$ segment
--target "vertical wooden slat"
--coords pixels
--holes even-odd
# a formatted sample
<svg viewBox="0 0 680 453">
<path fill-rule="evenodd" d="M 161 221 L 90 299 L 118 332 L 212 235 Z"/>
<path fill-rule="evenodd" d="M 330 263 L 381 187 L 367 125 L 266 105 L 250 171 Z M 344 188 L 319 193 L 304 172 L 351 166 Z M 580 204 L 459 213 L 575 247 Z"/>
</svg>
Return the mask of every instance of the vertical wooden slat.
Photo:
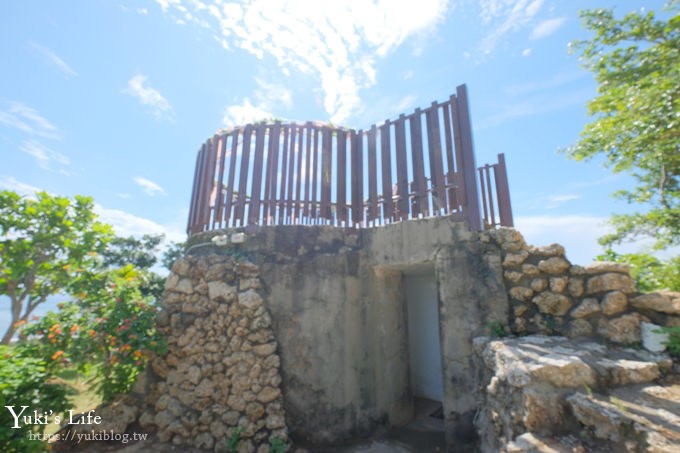
<svg viewBox="0 0 680 453">
<path fill-rule="evenodd" d="M 495 218 L 494 204 L 493 195 L 492 188 L 491 190 L 490 166 L 487 164 L 485 168 L 486 183 L 488 196 L 488 203 L 490 215 L 490 223 L 489 221 L 490 226 L 495 226 L 496 223 Z M 484 181 L 480 181 L 483 186 Z"/>
<path fill-rule="evenodd" d="M 219 163 L 216 199 L 215 212 L 213 224 L 213 228 L 222 228 L 224 197 L 222 189 L 223 189 L 223 184 L 226 155 L 226 135 L 221 135 L 219 138 L 219 145 L 217 159 Z"/>
<path fill-rule="evenodd" d="M 196 232 L 196 228 L 198 207 L 199 186 L 200 184 L 199 177 L 203 152 L 203 146 L 197 153 L 195 168 L 190 208 L 189 217 L 187 228 L 187 234 L 191 235 Z"/>
<path fill-rule="evenodd" d="M 251 199 L 248 212 L 248 224 L 258 224 L 260 219 L 261 189 L 262 182 L 263 164 L 264 145 L 266 129 L 266 125 L 262 124 L 256 125 L 256 138 L 254 160 L 252 170 L 252 178 Z"/>
<path fill-rule="evenodd" d="M 311 185 L 312 178 L 311 177 L 311 168 L 312 150 L 311 146 L 312 142 L 312 127 L 311 122 L 308 122 L 306 129 L 306 148 L 305 171 L 304 177 L 305 181 L 304 185 L 305 187 L 305 199 L 302 215 L 303 219 L 308 219 L 310 214 Z"/>
<path fill-rule="evenodd" d="M 330 128 L 324 127 L 322 131 L 321 183 L 320 206 L 320 217 L 327 219 L 332 219 L 330 200 L 331 202 L 332 154 L 332 132 Z"/>
<path fill-rule="evenodd" d="M 385 222 L 389 219 L 393 219 L 394 211 L 392 193 L 393 191 L 391 173 L 392 168 L 391 163 L 390 124 L 389 120 L 386 120 L 384 124 L 380 127 L 381 143 L 381 156 L 382 178 L 383 206 L 383 218 Z"/>
<path fill-rule="evenodd" d="M 453 149 L 452 129 L 450 109 L 451 109 L 451 102 L 448 101 L 443 104 L 444 130 L 446 152 L 447 170 L 445 173 L 445 182 L 448 187 L 447 191 L 448 207 L 449 212 L 453 211 L 457 208 L 456 195 L 456 190 L 450 185 L 454 184 L 455 178 L 455 171 Z"/>
<path fill-rule="evenodd" d="M 200 225 L 201 231 L 206 231 L 208 224 L 208 216 L 210 208 L 210 190 L 208 181 L 209 175 L 210 160 L 211 140 L 206 141 L 203 156 L 203 162 L 201 166 L 201 185 L 199 189 L 201 191 L 199 201 L 198 222 Z"/>
<path fill-rule="evenodd" d="M 461 133 L 462 155 L 462 172 L 466 189 L 465 212 L 471 229 L 477 231 L 482 230 L 480 215 L 479 201 L 477 191 L 475 158 L 474 154 L 472 138 L 472 131 L 469 113 L 467 90 L 465 85 L 457 86 L 457 96 L 459 119 L 459 124 Z"/>
<path fill-rule="evenodd" d="M 408 218 L 409 211 L 408 188 L 408 179 L 405 130 L 405 115 L 401 114 L 395 125 L 395 138 L 397 173 L 397 193 L 398 199 L 397 203 L 398 217 L 403 220 Z"/>
<path fill-rule="evenodd" d="M 281 225 L 285 224 L 285 209 L 287 200 L 286 196 L 288 184 L 288 164 L 291 126 L 286 124 L 283 128 L 283 153 L 281 163 L 281 180 L 279 194 L 277 199 L 275 188 L 274 196 L 277 209 L 278 218 Z"/>
<path fill-rule="evenodd" d="M 278 168 L 280 144 L 281 123 L 277 120 L 270 129 L 268 153 L 267 158 L 267 174 L 265 186 L 264 208 L 263 219 L 265 225 L 275 220 L 275 215 L 276 191 L 278 184 Z"/>
<path fill-rule="evenodd" d="M 430 167 L 430 173 L 432 180 L 432 192 L 433 208 L 435 213 L 439 213 L 441 209 L 445 209 L 445 199 L 443 187 L 444 185 L 443 180 L 441 138 L 439 128 L 438 107 L 437 102 L 433 102 L 431 106 L 426 113 L 426 119 L 428 139 L 428 144 Z"/>
<path fill-rule="evenodd" d="M 510 227 L 514 226 L 514 222 L 513 217 L 510 198 L 506 164 L 504 154 L 500 153 L 498 156 L 498 164 L 494 166 L 496 187 L 498 200 L 500 222 L 501 226 L 506 226 Z"/>
<path fill-rule="evenodd" d="M 238 221 L 240 225 L 244 224 L 245 207 L 247 199 L 247 186 L 249 169 L 250 146 L 252 134 L 252 125 L 249 124 L 245 126 L 243 133 L 242 149 L 241 156 L 241 166 L 239 176 L 239 185 L 237 203 L 234 215 L 234 226 Z"/>
<path fill-rule="evenodd" d="M 370 221 L 377 219 L 379 216 L 379 210 L 377 192 L 377 181 L 376 136 L 376 127 L 374 124 L 368 132 L 368 185 L 369 183 L 368 215 L 367 220 Z"/>
<path fill-rule="evenodd" d="M 351 155 L 351 164 L 352 218 L 353 225 L 357 226 L 363 223 L 363 146 L 363 130 L 357 132 L 352 129 L 350 133 Z"/>
<path fill-rule="evenodd" d="M 455 163 L 456 171 L 455 178 L 457 187 L 456 189 L 458 206 L 461 207 L 466 204 L 466 190 L 465 181 L 463 175 L 463 166 L 462 168 L 463 156 L 462 133 L 460 127 L 460 116 L 458 100 L 453 94 L 450 99 L 452 114 L 452 126 L 454 134 L 454 141 Z"/>
<path fill-rule="evenodd" d="M 347 133 L 343 130 L 337 130 L 337 178 L 336 183 L 337 199 L 336 206 L 337 218 L 339 222 L 347 222 L 347 189 L 346 157 Z"/>
<path fill-rule="evenodd" d="M 289 149 L 290 151 L 288 175 L 288 187 L 286 218 L 292 223 L 294 218 L 293 213 L 294 189 L 295 165 L 296 157 L 301 156 L 301 152 L 296 145 L 296 140 L 297 128 L 295 124 L 291 125 L 290 140 L 290 145 Z M 299 164 L 298 166 L 298 173 L 299 171 Z"/>
<path fill-rule="evenodd" d="M 300 211 L 302 199 L 302 164 L 303 150 L 304 128 L 305 127 L 301 126 L 298 132 L 298 145 L 297 150 L 298 154 L 297 159 L 296 187 L 296 195 L 294 209 L 294 216 L 296 221 L 300 221 Z"/>
<path fill-rule="evenodd" d="M 417 218 L 421 213 L 428 216 L 428 209 L 426 197 L 426 184 L 424 170 L 424 165 L 422 143 L 421 110 L 418 107 L 410 121 L 410 130 L 412 157 L 412 166 L 414 174 L 414 183 L 413 218 Z"/>
<path fill-rule="evenodd" d="M 236 164 L 236 160 L 238 152 L 238 141 L 240 133 L 240 129 L 234 129 L 232 132 L 230 159 L 229 172 L 226 191 L 225 212 L 224 217 L 226 227 L 233 226 L 235 225 L 229 221 L 234 218 L 231 216 L 234 194 L 234 187 Z"/>
<path fill-rule="evenodd" d="M 318 217 L 317 190 L 319 181 L 319 128 L 315 125 L 313 129 L 313 142 L 312 153 L 313 157 L 312 164 L 312 173 L 311 182 L 312 186 L 311 193 L 310 216 L 312 219 L 316 220 Z"/>
<path fill-rule="evenodd" d="M 490 224 L 490 221 L 488 213 L 487 197 L 484 182 L 484 172 L 485 168 L 481 166 L 478 170 L 481 183 L 480 186 L 481 190 L 482 212 L 483 221 L 487 224 Z"/>
</svg>

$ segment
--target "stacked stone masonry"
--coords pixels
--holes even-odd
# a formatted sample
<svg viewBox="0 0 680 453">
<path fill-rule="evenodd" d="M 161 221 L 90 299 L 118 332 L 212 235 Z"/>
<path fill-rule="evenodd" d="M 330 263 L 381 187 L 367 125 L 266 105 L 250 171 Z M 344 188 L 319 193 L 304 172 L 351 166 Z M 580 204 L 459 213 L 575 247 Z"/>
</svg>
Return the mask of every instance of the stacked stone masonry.
<svg viewBox="0 0 680 453">
<path fill-rule="evenodd" d="M 280 361 L 275 337 L 271 327 L 271 318 L 260 294 L 261 285 L 258 267 L 247 261 L 213 254 L 205 257 L 188 256 L 176 262 L 168 279 L 158 322 L 161 327 L 168 328 L 168 355 L 153 361 L 147 401 L 150 405 L 139 420 L 142 427 L 157 430 L 158 440 L 180 446 L 191 446 L 207 450 L 230 451 L 230 443 L 237 442 L 237 451 L 267 453 L 275 439 L 288 443 L 288 438 L 281 390 Z"/>
<path fill-rule="evenodd" d="M 601 337 L 613 342 L 623 344 L 641 343 L 641 324 L 645 322 L 660 326 L 680 326 L 680 293 L 667 291 L 645 294 L 637 293 L 627 265 L 608 262 L 598 262 L 585 266 L 572 265 L 566 258 L 564 248 L 557 244 L 542 247 L 528 246 L 520 233 L 512 228 L 502 228 L 485 233 L 501 248 L 503 270 L 510 306 L 510 330 L 517 335 L 535 334 L 562 335 L 572 338 L 581 337 Z"/>
</svg>

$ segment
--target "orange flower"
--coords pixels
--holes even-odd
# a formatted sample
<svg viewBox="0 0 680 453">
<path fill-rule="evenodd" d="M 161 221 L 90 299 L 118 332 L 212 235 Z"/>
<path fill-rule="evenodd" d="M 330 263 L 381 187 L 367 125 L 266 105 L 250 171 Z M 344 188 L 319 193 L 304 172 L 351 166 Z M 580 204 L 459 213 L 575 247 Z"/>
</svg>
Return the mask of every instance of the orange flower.
<svg viewBox="0 0 680 453">
<path fill-rule="evenodd" d="M 52 360 L 56 360 L 64 354 L 64 351 L 60 350 L 56 352 L 52 355 Z"/>
<path fill-rule="evenodd" d="M 77 332 L 78 327 L 77 323 L 76 325 L 71 326 L 70 333 L 73 334 L 76 330 Z"/>
</svg>

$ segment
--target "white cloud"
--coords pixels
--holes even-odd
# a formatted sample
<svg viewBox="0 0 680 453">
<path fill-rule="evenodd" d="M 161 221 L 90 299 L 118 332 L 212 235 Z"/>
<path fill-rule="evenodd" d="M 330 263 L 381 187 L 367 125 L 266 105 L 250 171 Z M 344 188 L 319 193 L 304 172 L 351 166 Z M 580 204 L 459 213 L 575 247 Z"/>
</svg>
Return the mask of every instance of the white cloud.
<svg viewBox="0 0 680 453">
<path fill-rule="evenodd" d="M 139 8 L 135 11 L 139 14 L 142 15 L 148 15 L 148 9 L 146 8 Z"/>
<path fill-rule="evenodd" d="M 493 30 L 483 39 L 479 45 L 479 54 L 481 59 L 491 54 L 502 39 L 508 34 L 519 30 L 527 26 L 540 10 L 545 0 L 485 0 L 480 3 L 481 10 L 480 15 L 485 23 L 491 24 Z"/>
<path fill-rule="evenodd" d="M 525 48 L 522 52 L 522 56 L 525 57 L 527 57 L 531 55 L 532 53 L 532 49 L 530 48 Z"/>
<path fill-rule="evenodd" d="M 577 194 L 560 194 L 558 195 L 552 195 L 547 197 L 547 203 L 545 207 L 549 209 L 553 209 L 558 207 L 569 201 L 577 200 L 583 198 Z"/>
<path fill-rule="evenodd" d="M 536 40 L 541 39 L 551 35 L 564 25 L 566 21 L 566 17 L 561 17 L 543 21 L 536 25 L 532 31 L 530 35 L 530 40 Z"/>
<path fill-rule="evenodd" d="M 70 165 L 70 160 L 64 155 L 55 151 L 39 142 L 34 140 L 25 140 L 20 147 L 21 151 L 34 157 L 41 168 L 51 170 L 51 163 L 56 163 L 62 165 Z"/>
<path fill-rule="evenodd" d="M 133 178 L 134 182 L 142 188 L 146 194 L 150 196 L 154 196 L 159 194 L 164 195 L 166 194 L 165 190 L 161 186 L 154 182 L 148 179 L 138 176 Z"/>
<path fill-rule="evenodd" d="M 279 1 L 255 0 L 246 4 L 214 1 L 209 4 L 188 0 L 185 5 L 179 0 L 156 0 L 162 9 L 175 17 L 179 15 L 185 21 L 209 26 L 215 33 L 215 38 L 226 48 L 240 48 L 261 59 L 266 55 L 273 57 L 284 75 L 296 71 L 318 76 L 324 96 L 323 105 L 332 122 L 341 123 L 362 107 L 359 91 L 376 83 L 375 62 L 402 44 L 407 38 L 431 32 L 443 18 L 448 6 L 448 0 L 421 0 L 416 8 L 408 0 L 354 0 L 343 2 L 326 2 L 295 0 Z"/>
<path fill-rule="evenodd" d="M 125 237 L 132 236 L 139 237 L 145 234 L 164 234 L 167 239 L 174 242 L 181 242 L 186 240 L 186 234 L 174 228 L 170 228 L 148 219 L 134 215 L 124 211 L 116 209 L 105 208 L 95 202 L 94 207 L 94 211 L 99 217 L 98 221 L 111 225 L 114 230 L 116 235 Z"/>
<path fill-rule="evenodd" d="M 54 52 L 48 48 L 34 42 L 29 42 L 29 46 L 39 53 L 45 58 L 47 62 L 54 66 L 58 69 L 64 74 L 69 77 L 73 77 L 78 75 L 76 71 Z"/>
<path fill-rule="evenodd" d="M 576 215 L 567 215 L 563 216 L 521 216 L 515 218 L 515 226 L 524 236 L 527 243 L 538 246 L 548 245 L 554 243 L 558 243 L 564 246 L 569 260 L 574 264 L 587 264 L 594 260 L 596 256 L 602 253 L 602 247 L 598 244 L 597 239 L 607 233 L 610 228 L 607 223 L 608 219 L 604 217 Z"/>
<path fill-rule="evenodd" d="M 400 113 L 402 113 L 411 108 L 414 104 L 417 99 L 417 97 L 413 95 L 405 95 L 396 105 L 395 110 Z"/>
<path fill-rule="evenodd" d="M 13 191 L 20 195 L 29 197 L 33 197 L 36 192 L 45 191 L 45 190 L 19 181 L 12 177 L 3 177 L 0 180 L 0 188 L 4 190 L 8 190 Z"/>
<path fill-rule="evenodd" d="M 260 106 L 253 106 L 249 98 L 245 98 L 242 104 L 236 104 L 225 107 L 223 122 L 225 126 L 233 126 L 242 125 L 272 118 L 273 114 L 265 110 Z"/>
<path fill-rule="evenodd" d="M 51 122 L 39 114 L 36 110 L 19 102 L 9 102 L 8 108 L 4 110 L 0 110 L 0 123 L 5 125 L 22 131 L 28 134 L 50 139 L 59 139 L 58 130 Z"/>
<path fill-rule="evenodd" d="M 153 114 L 157 119 L 168 118 L 172 118 L 173 110 L 171 104 L 163 97 L 159 91 L 148 84 L 146 75 L 138 74 L 129 79 L 127 87 L 122 92 L 138 99 L 141 104 L 150 107 Z"/>
<path fill-rule="evenodd" d="M 582 89 L 578 90 L 565 91 L 556 95 L 551 93 L 539 95 L 514 103 L 507 103 L 500 106 L 497 113 L 482 119 L 476 123 L 475 130 L 481 130 L 521 118 L 543 114 L 547 114 L 565 109 L 584 105 L 586 101 L 592 97 L 592 93 L 590 89 Z"/>
</svg>

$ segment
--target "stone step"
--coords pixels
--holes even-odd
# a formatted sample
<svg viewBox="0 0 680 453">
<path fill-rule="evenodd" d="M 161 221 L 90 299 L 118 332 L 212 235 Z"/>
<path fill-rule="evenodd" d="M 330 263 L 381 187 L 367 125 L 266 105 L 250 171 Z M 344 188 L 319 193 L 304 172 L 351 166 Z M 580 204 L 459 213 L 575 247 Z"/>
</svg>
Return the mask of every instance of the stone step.
<svg viewBox="0 0 680 453">
<path fill-rule="evenodd" d="M 619 451 L 669 453 L 680 453 L 680 384 L 676 384 L 664 386 L 639 384 L 615 389 L 608 395 L 578 392 L 566 398 L 574 417 L 587 429 L 583 433 L 590 433 L 597 439 L 605 441 Z"/>
<path fill-rule="evenodd" d="M 501 449 L 501 453 L 585 453 L 589 451 L 580 439 L 575 436 L 548 437 L 529 432 L 521 435 L 516 438 Z"/>
</svg>

